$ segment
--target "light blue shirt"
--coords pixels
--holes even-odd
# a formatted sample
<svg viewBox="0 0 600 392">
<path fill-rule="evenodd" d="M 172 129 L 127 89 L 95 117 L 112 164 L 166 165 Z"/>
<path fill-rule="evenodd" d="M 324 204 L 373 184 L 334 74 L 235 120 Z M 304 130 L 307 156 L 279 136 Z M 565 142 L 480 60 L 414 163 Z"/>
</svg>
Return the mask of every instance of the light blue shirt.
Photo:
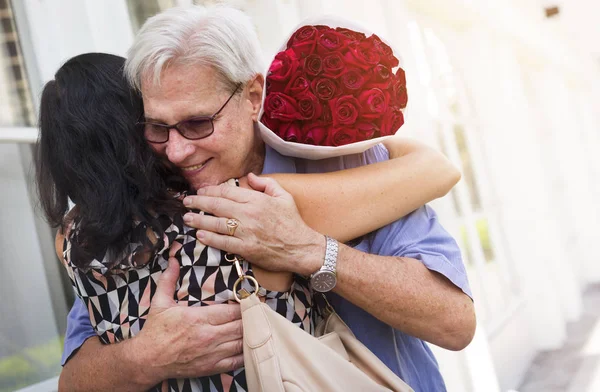
<svg viewBox="0 0 600 392">
<path fill-rule="evenodd" d="M 424 206 L 401 219 L 364 237 L 354 248 L 364 252 L 384 256 L 410 257 L 419 260 L 429 269 L 443 275 L 470 297 L 472 296 L 459 249 L 455 241 L 445 230 L 438 221 L 436 213 L 429 206 Z M 365 311 L 334 294 L 329 294 L 328 298 L 338 313 L 359 339 L 398 375 L 417 392 L 446 391 L 435 357 L 425 342 L 395 329 L 380 321 Z M 359 166 L 369 163 L 385 160 L 389 158 L 387 151 L 383 146 L 379 145 L 362 154 L 317 161 L 302 160 L 283 156 L 267 146 L 263 174 L 278 173 L 295 173 L 324 172 Z M 62 361 L 63 365 L 85 340 L 96 335 L 90 323 L 89 315 L 82 301 L 77 298 L 69 314 Z"/>
</svg>

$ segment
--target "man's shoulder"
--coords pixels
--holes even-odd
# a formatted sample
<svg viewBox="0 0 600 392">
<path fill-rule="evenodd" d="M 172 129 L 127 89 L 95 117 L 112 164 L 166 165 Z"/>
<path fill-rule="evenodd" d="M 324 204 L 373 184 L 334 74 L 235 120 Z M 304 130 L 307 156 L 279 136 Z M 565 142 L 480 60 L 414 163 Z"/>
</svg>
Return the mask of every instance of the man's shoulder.
<svg viewBox="0 0 600 392">
<path fill-rule="evenodd" d="M 382 144 L 378 144 L 362 153 L 348 155 L 318 160 L 312 160 L 300 158 L 295 158 L 282 155 L 271 147 L 266 145 L 265 159 L 262 174 L 281 173 L 314 173 L 335 171 L 339 170 L 352 168 L 389 159 L 389 154 L 386 148 Z"/>
<path fill-rule="evenodd" d="M 435 240 L 432 236 L 433 232 L 444 237 L 452 238 L 443 228 L 439 222 L 437 215 L 434 209 L 428 205 L 424 205 L 403 217 L 391 223 L 376 230 L 363 238 L 363 240 L 357 248 L 367 252 L 382 255 L 391 254 L 397 251 L 417 242 L 429 242 Z"/>
</svg>

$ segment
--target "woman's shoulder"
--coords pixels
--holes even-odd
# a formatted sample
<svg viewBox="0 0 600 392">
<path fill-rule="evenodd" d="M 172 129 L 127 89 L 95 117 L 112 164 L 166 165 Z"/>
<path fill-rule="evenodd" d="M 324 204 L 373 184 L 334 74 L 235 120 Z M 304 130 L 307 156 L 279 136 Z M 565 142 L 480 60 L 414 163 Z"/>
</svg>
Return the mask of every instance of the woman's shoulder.
<svg viewBox="0 0 600 392">
<path fill-rule="evenodd" d="M 61 228 L 59 228 L 56 233 L 55 240 L 55 248 L 58 259 L 63 263 L 65 263 L 64 254 L 64 248 L 65 236 Z"/>
<path fill-rule="evenodd" d="M 57 256 L 62 263 L 66 263 L 64 255 L 65 242 L 68 241 L 68 235 L 71 230 L 73 226 L 79 211 L 79 207 L 74 205 L 65 215 L 63 219 L 62 225 L 58 227 L 55 238 L 55 248 Z"/>
</svg>

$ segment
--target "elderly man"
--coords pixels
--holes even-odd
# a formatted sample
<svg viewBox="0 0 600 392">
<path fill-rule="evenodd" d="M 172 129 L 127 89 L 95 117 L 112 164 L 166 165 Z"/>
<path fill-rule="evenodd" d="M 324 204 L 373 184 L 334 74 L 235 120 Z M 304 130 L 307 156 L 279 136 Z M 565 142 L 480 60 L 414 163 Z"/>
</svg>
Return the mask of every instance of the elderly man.
<svg viewBox="0 0 600 392">
<path fill-rule="evenodd" d="M 274 183 L 265 183 L 268 198 L 251 198 L 236 188 L 212 187 L 229 179 L 255 173 L 328 171 L 388 158 L 385 149 L 378 147 L 359 157 L 313 162 L 285 157 L 264 145 L 256 130 L 264 83 L 258 41 L 248 18 L 241 12 L 224 7 L 209 8 L 194 7 L 183 9 L 171 9 L 149 20 L 140 31 L 130 52 L 126 71 L 131 82 L 142 91 L 146 121 L 158 124 L 154 130 L 162 140 L 151 144 L 156 151 L 181 169 L 192 186 L 203 191 L 183 201 L 189 206 L 214 213 L 214 218 L 190 214 L 186 223 L 199 229 L 198 238 L 205 244 L 244 256 L 258 266 L 271 271 L 287 271 L 306 276 L 331 276 L 331 270 L 323 267 L 326 244 L 324 237 L 304 224 L 290 197 Z M 353 247 L 340 244 L 334 273 L 338 280 L 326 280 L 321 290 L 326 291 L 334 306 L 356 335 L 396 373 L 417 391 L 439 391 L 445 388 L 435 360 L 424 340 L 452 350 L 461 350 L 471 341 L 475 326 L 475 317 L 466 275 L 456 243 L 441 227 L 433 210 L 424 206 L 409 215 L 357 241 Z M 171 296 L 173 280 L 166 283 L 161 281 L 143 330 L 134 339 L 104 347 L 94 336 L 86 309 L 78 300 L 70 313 L 60 385 L 63 390 L 146 390 L 165 378 L 198 377 L 242 367 L 240 313 L 237 305 L 217 305 L 194 309 L 176 306 Z M 181 122 L 200 115 L 210 118 L 211 130 L 202 138 L 191 138 L 183 129 Z M 236 236 L 227 235 L 224 217 L 235 218 L 241 223 Z"/>
</svg>

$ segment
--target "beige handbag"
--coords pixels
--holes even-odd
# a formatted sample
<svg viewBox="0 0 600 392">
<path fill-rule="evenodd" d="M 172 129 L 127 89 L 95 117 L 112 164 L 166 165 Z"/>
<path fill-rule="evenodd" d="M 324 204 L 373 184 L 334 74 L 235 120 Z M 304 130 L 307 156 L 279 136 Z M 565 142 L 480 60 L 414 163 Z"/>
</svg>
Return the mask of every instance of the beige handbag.
<svg viewBox="0 0 600 392">
<path fill-rule="evenodd" d="M 247 383 L 250 392 L 275 392 L 292 391 L 296 392 L 337 391 L 386 391 L 409 392 L 414 391 L 396 375 L 354 336 L 349 328 L 329 305 L 326 310 L 323 321 L 316 327 L 316 337 L 305 332 L 261 302 L 256 295 L 252 294 L 240 300 L 242 312 L 243 330 L 243 351 Z M 245 276 L 251 280 L 258 288 L 258 284 L 253 278 Z"/>
</svg>

